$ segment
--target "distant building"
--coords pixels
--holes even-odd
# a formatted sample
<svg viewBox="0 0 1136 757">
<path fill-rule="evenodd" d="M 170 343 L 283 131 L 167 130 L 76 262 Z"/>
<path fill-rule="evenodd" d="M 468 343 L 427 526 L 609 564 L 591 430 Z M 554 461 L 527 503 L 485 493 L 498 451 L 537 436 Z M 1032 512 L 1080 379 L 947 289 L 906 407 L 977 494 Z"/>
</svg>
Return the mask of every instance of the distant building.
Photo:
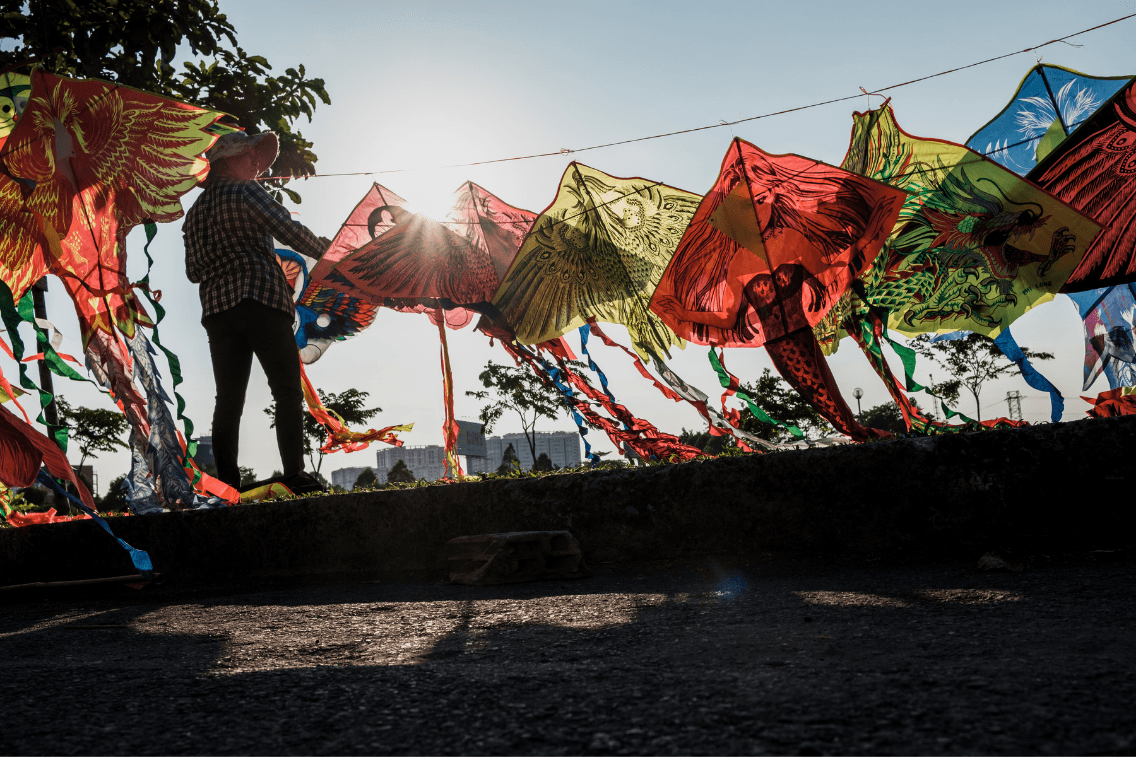
<svg viewBox="0 0 1136 757">
<path fill-rule="evenodd" d="M 523 470 L 528 470 L 532 468 L 534 461 L 527 441 L 523 433 L 512 433 L 499 436 L 487 437 L 486 442 L 488 456 L 484 458 L 467 457 L 468 473 L 476 473 L 494 471 L 501 465 L 505 450 L 511 443 Z M 578 432 L 555 431 L 557 432 L 535 432 L 536 454 L 546 453 L 556 468 L 571 467 L 581 464 L 580 439 Z"/>
<path fill-rule="evenodd" d="M 443 477 L 445 462 L 444 448 L 438 445 L 390 447 L 377 450 L 375 473 L 379 483 L 387 484 L 387 474 L 398 460 L 403 460 L 408 468 L 412 471 L 416 479 L 437 480 Z"/>
<path fill-rule="evenodd" d="M 348 491 L 352 490 L 360 474 L 369 469 L 366 467 L 351 467 L 336 470 L 331 473 L 331 482 L 333 486 L 338 486 Z"/>
<path fill-rule="evenodd" d="M 194 460 L 200 468 L 212 467 L 215 468 L 216 464 L 213 448 L 213 441 L 211 436 L 200 436 L 197 440 L 197 449 Z"/>
</svg>

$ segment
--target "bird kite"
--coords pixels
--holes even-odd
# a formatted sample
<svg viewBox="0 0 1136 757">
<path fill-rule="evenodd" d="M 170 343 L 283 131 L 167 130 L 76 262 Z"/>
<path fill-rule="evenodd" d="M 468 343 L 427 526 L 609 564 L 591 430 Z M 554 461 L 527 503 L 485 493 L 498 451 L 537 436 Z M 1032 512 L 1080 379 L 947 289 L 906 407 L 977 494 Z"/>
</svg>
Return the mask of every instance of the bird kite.
<svg viewBox="0 0 1136 757">
<path fill-rule="evenodd" d="M 1039 63 L 1028 72 L 1005 108 L 967 140 L 966 146 L 1020 175 L 1025 175 L 1131 80 L 1131 76 L 1093 77 L 1060 66 Z"/>
<path fill-rule="evenodd" d="M 647 307 L 651 297 L 698 204 L 698 195 L 641 178 L 617 178 L 573 161 L 564 172 L 556 199 L 537 219 L 492 300 L 521 344 L 534 344 L 559 337 L 587 323 L 589 319 L 625 325 L 640 355 L 666 352 L 670 346 L 685 344 Z"/>
<path fill-rule="evenodd" d="M 1105 228 L 1087 248 L 1083 259 L 1066 281 L 1062 292 L 1084 291 L 1136 281 L 1136 137 L 1136 80 L 1131 81 L 1029 172 L 1027 178 L 1065 202 L 1102 224 Z"/>
</svg>

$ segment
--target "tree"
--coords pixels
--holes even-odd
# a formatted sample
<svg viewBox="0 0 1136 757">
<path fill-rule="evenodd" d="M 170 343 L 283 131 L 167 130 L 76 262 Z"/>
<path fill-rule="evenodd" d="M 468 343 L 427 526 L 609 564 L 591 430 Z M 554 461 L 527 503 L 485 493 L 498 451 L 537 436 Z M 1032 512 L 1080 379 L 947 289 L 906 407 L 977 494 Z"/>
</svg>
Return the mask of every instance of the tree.
<svg viewBox="0 0 1136 757">
<path fill-rule="evenodd" d="M 400 459 L 396 461 L 387 474 L 387 479 L 388 483 L 415 483 L 417 480 L 412 470 L 409 469 L 404 460 Z"/>
<path fill-rule="evenodd" d="M 525 368 L 495 364 L 491 359 L 478 378 L 485 388 L 494 390 L 498 399 L 493 403 L 482 408 L 479 418 L 483 424 L 483 433 L 490 434 L 495 425 L 506 412 L 514 412 L 520 418 L 523 432 L 533 460 L 537 459 L 535 439 L 535 426 L 540 417 L 554 419 L 558 412 L 570 413 L 556 387 L 542 377 Z M 467 391 L 466 395 L 479 400 L 487 399 L 491 394 L 486 391 Z M 584 366 L 579 361 L 568 361 L 567 365 L 575 370 Z"/>
<path fill-rule="evenodd" d="M 833 433 L 832 428 L 810 403 L 795 391 L 781 378 L 766 368 L 754 384 L 742 384 L 741 388 L 772 418 L 796 426 L 807 436 L 824 436 Z M 743 411 L 740 429 L 771 442 L 789 441 L 794 438 L 786 429 L 760 421 L 750 413 Z"/>
<path fill-rule="evenodd" d="M 237 32 L 219 8 L 218 0 L 105 0 L 96 3 L 77 0 L 7 0 L 0 15 L 0 36 L 18 41 L 13 50 L 0 51 L 0 67 L 14 66 L 34 57 L 54 73 L 80 77 L 105 79 L 228 113 L 250 134 L 272 129 L 279 134 L 281 153 L 272 168 L 272 176 L 300 176 L 314 173 L 317 156 L 293 124 L 303 114 L 310 121 L 318 101 L 331 104 L 323 79 L 308 77 L 303 65 L 286 69 L 282 76 L 269 76 L 272 66 L 261 56 L 248 54 L 237 42 Z M 180 48 L 193 54 L 179 72 L 172 63 Z M 295 203 L 301 200 L 294 191 L 284 190 Z"/>
<path fill-rule="evenodd" d="M 868 427 L 899 434 L 907 433 L 908 429 L 899 406 L 894 402 L 890 402 L 875 406 L 862 413 L 861 424 Z M 919 406 L 914 398 L 908 398 L 918 410 Z"/>
<path fill-rule="evenodd" d="M 368 467 L 363 470 L 354 482 L 353 489 L 370 488 L 374 488 L 378 483 L 376 474 L 372 468 Z"/>
<path fill-rule="evenodd" d="M 255 483 L 259 480 L 255 471 L 253 468 L 244 466 L 239 466 L 239 471 L 241 476 L 240 487 L 245 487 Z"/>
<path fill-rule="evenodd" d="M 366 424 L 374 416 L 382 412 L 382 408 L 364 408 L 369 393 L 351 388 L 337 394 L 317 389 L 318 394 L 325 408 L 335 413 L 349 426 Z M 304 452 L 307 456 L 313 474 L 322 481 L 320 470 L 325 453 L 319 450 L 327 436 L 326 429 L 308 412 L 304 417 Z M 275 427 L 275 400 L 263 411 L 273 419 L 270 427 Z"/>
<path fill-rule="evenodd" d="M 520 470 L 520 463 L 512 444 L 510 443 L 506 448 L 503 453 L 502 461 L 496 472 L 501 475 L 506 475 Z"/>
<path fill-rule="evenodd" d="M 119 448 L 128 449 L 129 445 L 120 437 L 128 431 L 128 421 L 125 415 L 118 411 L 82 407 L 72 408 L 62 396 L 57 396 L 55 401 L 60 422 L 67 427 L 69 436 L 77 445 L 81 455 L 78 467 L 82 467 L 88 457 L 97 458 L 97 452 L 112 452 Z"/>
<path fill-rule="evenodd" d="M 98 503 L 100 511 L 105 512 L 125 511 L 129 508 L 128 493 L 128 488 L 126 484 L 126 475 L 124 474 L 117 477 L 111 481 L 106 490 L 106 494 Z"/>
<path fill-rule="evenodd" d="M 734 437 L 727 435 L 715 436 L 708 431 L 690 431 L 684 428 L 678 436 L 678 440 L 684 444 L 688 444 L 692 447 L 696 447 L 709 455 L 720 455 L 729 447 L 734 447 Z"/>
<path fill-rule="evenodd" d="M 951 379 L 931 385 L 929 390 L 952 405 L 958 403 L 962 387 L 966 388 L 973 396 L 975 403 L 975 420 L 981 420 L 980 392 L 984 384 L 1005 375 L 1021 374 L 1018 365 L 1005 357 L 995 342 L 988 337 L 973 332 L 962 338 L 931 342 L 931 335 L 921 334 L 910 342 L 910 346 L 919 354 L 946 369 Z M 1041 361 L 1054 359 L 1054 354 L 1046 352 L 1034 352 L 1023 346 L 1021 351 L 1028 359 Z"/>
<path fill-rule="evenodd" d="M 537 459 L 536 459 L 532 468 L 533 471 L 547 472 L 551 472 L 556 469 L 547 453 L 542 452 Z"/>
</svg>

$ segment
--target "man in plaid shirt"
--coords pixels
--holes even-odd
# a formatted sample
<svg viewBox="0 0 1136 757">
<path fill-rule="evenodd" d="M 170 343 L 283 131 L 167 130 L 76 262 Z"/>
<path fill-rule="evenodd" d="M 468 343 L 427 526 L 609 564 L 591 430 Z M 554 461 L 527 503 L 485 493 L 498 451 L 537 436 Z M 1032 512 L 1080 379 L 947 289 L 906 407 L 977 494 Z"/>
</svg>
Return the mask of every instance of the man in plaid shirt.
<svg viewBox="0 0 1136 757">
<path fill-rule="evenodd" d="M 295 312 L 292 293 L 274 253 L 274 238 L 313 258 L 321 257 L 327 245 L 286 211 L 255 179 L 274 162 L 279 150 L 276 134 L 266 133 L 250 137 L 241 131 L 222 136 L 208 153 L 212 168 L 201 195 L 187 214 L 183 228 L 188 279 L 198 284 L 203 313 L 202 322 L 208 336 L 216 387 L 216 400 L 212 431 L 219 480 L 239 489 L 241 476 L 238 461 L 240 423 L 254 354 L 265 373 L 276 405 L 275 426 L 285 482 L 295 493 L 324 489 L 317 480 L 303 471 L 303 402 L 299 358 L 293 331 Z"/>
</svg>

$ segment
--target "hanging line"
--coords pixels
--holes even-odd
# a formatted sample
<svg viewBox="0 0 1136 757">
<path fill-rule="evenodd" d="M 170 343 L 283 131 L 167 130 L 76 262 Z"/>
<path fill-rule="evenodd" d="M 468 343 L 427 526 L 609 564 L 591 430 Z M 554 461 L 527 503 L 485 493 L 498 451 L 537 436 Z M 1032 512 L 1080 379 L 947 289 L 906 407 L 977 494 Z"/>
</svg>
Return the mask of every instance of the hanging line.
<svg viewBox="0 0 1136 757">
<path fill-rule="evenodd" d="M 316 178 L 340 176 L 362 176 L 469 167 L 563 155 L 594 150 L 720 128 L 837 103 L 857 99 L 865 93 L 851 95 L 745 118 L 730 122 L 720 121 L 713 124 L 574 149 L 562 148 L 555 151 L 465 163 L 395 169 L 321 174 L 310 174 L 299 178 Z M 1136 17 L 1134 12 L 1098 25 L 1026 48 L 958 67 L 873 90 L 870 94 L 877 94 L 994 62 L 1020 54 L 1031 52 L 1056 43 L 1065 43 L 1069 39 Z M 260 180 L 289 180 L 288 177 L 266 177 Z"/>
</svg>

